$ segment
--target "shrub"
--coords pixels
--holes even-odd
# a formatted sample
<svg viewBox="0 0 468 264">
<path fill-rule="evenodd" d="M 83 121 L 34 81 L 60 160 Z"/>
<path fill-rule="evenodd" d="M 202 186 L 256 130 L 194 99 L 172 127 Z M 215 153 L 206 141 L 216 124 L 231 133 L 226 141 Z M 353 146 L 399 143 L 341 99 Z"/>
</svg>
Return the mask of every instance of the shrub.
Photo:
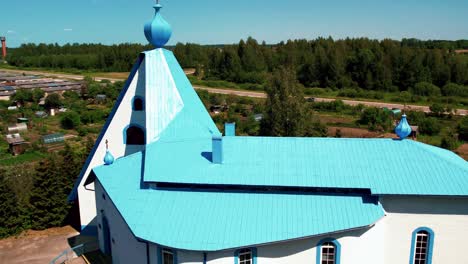
<svg viewBox="0 0 468 264">
<path fill-rule="evenodd" d="M 468 141 L 468 116 L 465 116 L 460 122 L 458 125 L 458 128 L 457 128 L 459 136 L 459 139 L 466 141 Z"/>
<path fill-rule="evenodd" d="M 442 89 L 442 91 L 443 95 L 448 96 L 453 96 L 468 97 L 468 87 L 466 86 L 460 85 L 453 83 L 447 83 Z"/>
<path fill-rule="evenodd" d="M 61 102 L 60 95 L 59 95 L 56 93 L 52 93 L 47 96 L 45 100 L 45 106 L 48 108 L 57 108 L 61 106 Z"/>
<path fill-rule="evenodd" d="M 416 111 L 410 111 L 406 113 L 407 115 L 407 119 L 410 125 L 418 125 L 422 123 L 426 118 L 426 114 L 424 112 Z"/>
<path fill-rule="evenodd" d="M 441 143 L 441 147 L 449 150 L 453 150 L 457 148 L 458 147 L 458 143 L 456 138 L 451 134 L 450 134 L 443 137 Z"/>
<path fill-rule="evenodd" d="M 440 88 L 431 83 L 425 82 L 420 82 L 416 84 L 411 90 L 414 95 L 425 96 L 440 96 L 441 94 Z"/>
<path fill-rule="evenodd" d="M 87 135 L 88 134 L 88 130 L 84 127 L 81 126 L 77 128 L 77 133 L 78 131 L 79 136 L 83 137 Z"/>
<path fill-rule="evenodd" d="M 431 117 L 424 119 L 419 125 L 419 129 L 422 134 L 424 134 L 432 136 L 438 134 L 441 130 L 442 127 L 437 119 L 433 117 Z"/>
<path fill-rule="evenodd" d="M 443 106 L 441 104 L 435 103 L 430 106 L 430 111 L 435 114 L 440 116 L 441 115 L 443 114 L 445 110 Z"/>
<path fill-rule="evenodd" d="M 81 122 L 79 114 L 73 111 L 69 111 L 65 113 L 62 116 L 61 120 L 60 120 L 62 128 L 67 129 L 72 129 L 77 128 L 80 124 Z"/>
<path fill-rule="evenodd" d="M 373 107 L 369 108 L 367 108 L 361 113 L 361 117 L 358 121 L 359 124 L 366 125 L 368 126 L 369 130 L 375 131 L 376 130 L 381 130 L 385 131 L 390 129 L 392 126 L 392 122 L 389 114 L 385 111 L 384 110 Z"/>
</svg>

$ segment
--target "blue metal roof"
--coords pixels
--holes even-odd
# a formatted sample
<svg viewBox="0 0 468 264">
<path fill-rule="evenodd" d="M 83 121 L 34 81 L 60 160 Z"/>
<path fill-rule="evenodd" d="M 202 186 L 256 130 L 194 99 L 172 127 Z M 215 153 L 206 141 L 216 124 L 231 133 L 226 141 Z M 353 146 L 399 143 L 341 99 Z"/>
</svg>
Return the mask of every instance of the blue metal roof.
<svg viewBox="0 0 468 264">
<path fill-rule="evenodd" d="M 146 162 L 144 170 L 144 181 L 151 182 L 232 185 L 313 187 L 332 188 L 359 188 L 370 189 L 373 194 L 416 195 L 449 195 L 468 196 L 468 163 L 452 152 L 410 140 L 375 139 L 301 138 L 235 137 L 224 137 L 224 164 L 213 164 L 209 158 L 211 151 L 211 138 L 181 141 L 160 141 L 148 146 L 146 150 Z"/>
<path fill-rule="evenodd" d="M 121 93 L 107 121 L 96 142 L 95 146 L 91 152 L 69 196 L 69 200 L 73 200 L 77 198 L 77 189 L 79 184 L 83 182 L 83 178 L 89 175 L 84 175 L 96 151 L 97 147 L 101 141 L 121 102 L 133 78 L 140 67 L 145 67 L 144 81 L 147 88 L 145 92 L 147 104 L 147 114 L 146 121 L 148 142 L 154 142 L 163 137 L 166 141 L 183 140 L 204 137 L 209 137 L 213 133 L 220 133 L 218 129 L 209 115 L 178 62 L 172 52 L 164 49 L 157 49 L 141 53 L 131 72 Z"/>
<path fill-rule="evenodd" d="M 118 160 L 111 166 L 102 166 L 94 169 L 97 178 L 135 236 L 140 239 L 169 247 L 189 250 L 210 251 L 241 247 L 302 238 L 326 233 L 337 232 L 371 225 L 385 215 L 381 205 L 364 196 L 307 194 L 303 193 L 259 193 L 174 190 L 142 189 L 140 184 L 141 176 L 142 153 L 135 154 Z"/>
</svg>

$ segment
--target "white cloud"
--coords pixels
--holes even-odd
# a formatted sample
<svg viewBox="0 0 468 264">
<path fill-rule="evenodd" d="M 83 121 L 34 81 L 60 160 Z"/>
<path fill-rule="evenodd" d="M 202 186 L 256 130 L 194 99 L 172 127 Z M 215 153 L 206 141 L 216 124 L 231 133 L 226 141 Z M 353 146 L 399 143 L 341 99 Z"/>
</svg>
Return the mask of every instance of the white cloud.
<svg viewBox="0 0 468 264">
<path fill-rule="evenodd" d="M 74 30 L 71 28 L 66 28 L 62 30 L 69 32 Z"/>
</svg>

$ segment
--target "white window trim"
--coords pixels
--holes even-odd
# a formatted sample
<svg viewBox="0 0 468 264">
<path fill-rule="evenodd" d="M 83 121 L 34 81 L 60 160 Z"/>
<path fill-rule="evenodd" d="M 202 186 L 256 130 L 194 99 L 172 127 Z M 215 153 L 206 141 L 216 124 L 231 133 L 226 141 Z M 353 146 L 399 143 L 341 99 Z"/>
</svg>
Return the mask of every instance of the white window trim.
<svg viewBox="0 0 468 264">
<path fill-rule="evenodd" d="M 336 263 L 337 254 L 336 249 L 337 251 L 337 248 L 334 243 L 330 242 L 326 242 L 321 245 L 320 260 L 320 264 L 322 263 L 324 254 L 324 249 L 328 249 L 332 248 L 334 253 L 333 254 L 333 261 L 327 260 L 327 263 L 334 264 Z M 328 252 L 327 254 L 329 254 Z"/>
<path fill-rule="evenodd" d="M 426 231 L 420 231 L 416 234 L 414 250 L 414 255 L 413 264 L 417 264 L 422 260 L 427 264 L 428 260 L 428 256 L 429 244 L 430 234 Z M 421 237 L 426 237 L 425 248 L 424 246 L 425 251 L 424 258 L 425 259 L 417 258 L 417 255 L 416 255 L 419 248 L 423 248 L 422 247 L 418 247 L 418 242 L 419 238 L 423 238 Z"/>
<path fill-rule="evenodd" d="M 238 260 L 239 264 L 245 264 L 247 262 L 251 262 L 249 263 L 253 264 L 253 253 L 251 249 L 244 249 L 246 250 L 241 250 L 238 255 Z M 251 257 L 246 260 L 242 260 L 241 262 L 241 256 L 245 256 L 243 255 L 248 255 Z"/>
</svg>

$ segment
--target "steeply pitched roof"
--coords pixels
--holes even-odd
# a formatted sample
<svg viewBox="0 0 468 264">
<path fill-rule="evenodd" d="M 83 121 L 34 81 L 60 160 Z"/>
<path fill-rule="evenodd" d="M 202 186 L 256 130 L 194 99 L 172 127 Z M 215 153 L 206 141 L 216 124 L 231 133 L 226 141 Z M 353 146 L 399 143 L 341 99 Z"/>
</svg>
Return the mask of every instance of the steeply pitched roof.
<svg viewBox="0 0 468 264">
<path fill-rule="evenodd" d="M 144 180 L 149 182 L 230 185 L 257 186 L 271 186 L 370 189 L 373 194 L 414 195 L 445 195 L 468 196 L 468 163 L 452 152 L 410 140 L 376 139 L 299 138 L 237 137 L 224 137 L 224 164 L 214 164 L 210 161 L 211 149 L 211 138 L 184 141 L 158 142 L 147 147 L 146 159 L 152 161 L 145 164 L 144 173 Z"/>
<path fill-rule="evenodd" d="M 146 68 L 147 101 L 149 105 L 158 105 L 147 108 L 147 126 L 149 143 L 157 141 L 177 141 L 210 137 L 215 133 L 220 133 L 188 79 L 174 56 L 172 52 L 162 49 L 158 49 L 154 56 L 148 56 L 148 52 L 146 52 L 147 65 L 164 63 L 157 69 L 165 69 L 160 72 L 155 72 L 155 65 Z M 155 132 L 151 130 L 157 130 L 157 134 L 150 136 Z"/>
<path fill-rule="evenodd" d="M 212 120 L 172 52 L 164 49 L 157 49 L 141 53 L 139 58 L 135 64 L 123 89 L 102 131 L 81 172 L 69 197 L 69 201 L 77 198 L 77 187 L 85 182 L 83 179 L 90 163 L 96 152 L 97 148 L 113 119 L 115 114 L 133 79 L 138 71 L 140 72 L 138 81 L 144 82 L 145 86 L 146 124 L 146 136 L 148 144 L 158 141 L 163 137 L 165 141 L 184 140 L 205 137 L 209 137 L 214 133 L 220 133 L 218 129 Z"/>
<path fill-rule="evenodd" d="M 385 215 L 380 204 L 366 196 L 310 194 L 302 193 L 270 193 L 220 192 L 179 190 L 141 189 L 140 177 L 143 154 L 138 153 L 119 160 L 110 166 L 101 166 L 93 170 L 111 200 L 137 238 L 169 247 L 189 250 L 210 251 L 241 247 L 307 237 L 326 233 L 337 232 L 371 225 Z"/>
</svg>

